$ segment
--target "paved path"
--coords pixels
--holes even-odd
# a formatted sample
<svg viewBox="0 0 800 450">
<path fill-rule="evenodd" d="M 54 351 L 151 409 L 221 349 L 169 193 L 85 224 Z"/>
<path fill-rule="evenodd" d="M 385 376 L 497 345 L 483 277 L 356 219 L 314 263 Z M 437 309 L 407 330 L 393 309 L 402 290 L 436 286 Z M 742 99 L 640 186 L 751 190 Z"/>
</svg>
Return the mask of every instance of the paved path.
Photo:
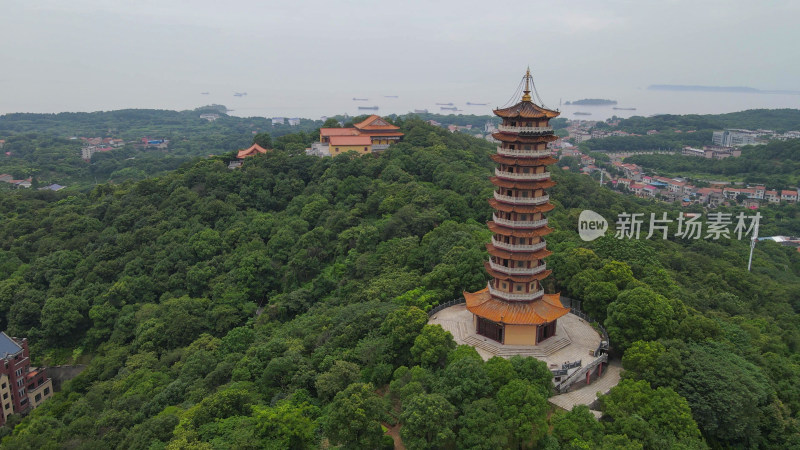
<svg viewBox="0 0 800 450">
<path fill-rule="evenodd" d="M 597 398 L 598 393 L 604 394 L 619 383 L 622 368 L 619 362 L 614 360 L 605 368 L 602 376 L 594 381 L 589 385 L 584 385 L 578 388 L 574 388 L 569 392 L 551 397 L 549 400 L 552 404 L 569 411 L 576 405 L 582 404 L 587 406 L 592 404 Z M 599 418 L 599 411 L 591 411 Z"/>
<path fill-rule="evenodd" d="M 601 337 L 589 323 L 573 314 L 568 314 L 558 320 L 556 335 L 536 346 L 521 346 L 503 345 L 475 333 L 472 314 L 467 310 L 465 304 L 459 304 L 439 311 L 429 319 L 428 324 L 438 324 L 453 335 L 455 342 L 460 345 L 472 345 L 485 360 L 495 356 L 508 358 L 514 355 L 532 356 L 547 363 L 552 368 L 559 368 L 563 362 L 582 360 L 585 364 L 593 359 L 592 353 L 599 345 Z M 597 392 L 606 393 L 619 383 L 621 367 L 618 361 L 613 361 L 605 368 L 601 378 L 594 379 L 590 385 L 586 385 L 582 382 L 576 383 L 569 392 L 552 397 L 548 400 L 553 404 L 569 411 L 577 404 L 591 405 L 597 398 Z M 597 417 L 601 413 L 592 411 Z"/>
</svg>

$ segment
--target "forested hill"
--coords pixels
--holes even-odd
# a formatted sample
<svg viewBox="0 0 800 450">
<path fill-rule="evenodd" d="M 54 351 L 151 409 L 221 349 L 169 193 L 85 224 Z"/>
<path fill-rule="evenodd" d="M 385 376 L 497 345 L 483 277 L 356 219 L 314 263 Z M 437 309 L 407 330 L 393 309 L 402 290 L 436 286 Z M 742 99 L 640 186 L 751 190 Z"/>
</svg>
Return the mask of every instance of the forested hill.
<svg viewBox="0 0 800 450">
<path fill-rule="evenodd" d="M 755 109 L 730 113 L 699 115 L 695 114 L 681 115 L 662 114 L 647 117 L 635 116 L 620 120 L 618 128 L 632 133 L 643 134 L 650 130 L 654 129 L 658 131 L 675 130 L 687 131 L 692 130 L 721 130 L 727 128 L 760 129 L 768 129 L 780 132 L 800 129 L 800 109 Z"/>
<path fill-rule="evenodd" d="M 589 178 L 554 170 L 556 208 L 549 218 L 556 231 L 548 238 L 554 275 L 547 288 L 583 300 L 585 309 L 605 324 L 626 369 L 624 381 L 599 403 L 605 418 L 598 423 L 586 408 L 552 413 L 546 399 L 552 392 L 549 368 L 532 358 L 481 360 L 473 349 L 455 346 L 449 334 L 425 324 L 430 306 L 484 286 L 489 207 L 492 144 L 411 120 L 404 121 L 405 140 L 379 156 L 318 158 L 278 151 L 248 159 L 240 170 L 228 170 L 222 158 L 205 159 L 161 177 L 116 185 L 101 185 L 84 195 L 33 191 L 1 193 L 0 209 L 0 325 L 12 335 L 29 337 L 34 364 L 86 361 L 89 368 L 25 419 L 12 417 L 2 448 L 118 448 L 143 449 L 312 448 L 341 444 L 351 448 L 389 448 L 382 426 L 398 429 L 407 448 L 699 448 L 730 445 L 786 447 L 800 443 L 796 418 L 800 408 L 800 321 L 800 255 L 771 243 L 758 244 L 752 272 L 745 271 L 748 247 L 745 241 L 618 240 L 606 237 L 585 245 L 574 232 L 579 211 L 588 207 L 611 219 L 621 212 L 663 212 L 665 205 L 636 200 L 600 188 Z"/>
</svg>

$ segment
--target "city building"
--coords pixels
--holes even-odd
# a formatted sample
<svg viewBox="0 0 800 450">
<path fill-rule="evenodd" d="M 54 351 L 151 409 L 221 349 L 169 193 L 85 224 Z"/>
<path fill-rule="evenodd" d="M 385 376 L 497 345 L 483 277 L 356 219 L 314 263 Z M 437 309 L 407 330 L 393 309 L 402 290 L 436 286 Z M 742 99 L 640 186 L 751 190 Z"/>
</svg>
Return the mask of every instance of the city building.
<svg viewBox="0 0 800 450">
<path fill-rule="evenodd" d="M 44 368 L 31 367 L 27 339 L 10 338 L 6 333 L 0 331 L 0 425 L 4 425 L 9 415 L 14 414 L 24 414 L 37 407 L 53 395 L 52 381 L 48 377 Z"/>
<path fill-rule="evenodd" d="M 487 247 L 490 258 L 484 265 L 491 278 L 486 288 L 472 293 L 465 292 L 466 309 L 473 314 L 473 325 L 476 333 L 503 344 L 533 346 L 555 335 L 557 320 L 571 311 L 562 305 L 559 294 L 545 294 L 540 282 L 550 274 L 543 259 L 549 255 L 544 237 L 553 230 L 547 226 L 545 213 L 553 209 L 546 190 L 554 185 L 547 166 L 556 162 L 546 145 L 557 139 L 548 121 L 558 116 L 560 112 L 547 109 L 534 103 L 530 94 L 532 78 L 529 70 L 524 77 L 525 88 L 521 101 L 513 106 L 494 110 L 494 114 L 503 120 L 493 137 L 501 143 L 491 157 L 497 164 L 494 177 L 490 179 L 495 188 L 494 195 L 488 201 L 494 210 L 493 219 L 487 226 L 494 235 Z"/>
<path fill-rule="evenodd" d="M 726 147 L 730 147 L 756 144 L 757 133 L 748 130 L 736 129 L 725 129 L 727 130 L 713 132 L 712 137 L 712 141 L 715 146 Z"/>
</svg>

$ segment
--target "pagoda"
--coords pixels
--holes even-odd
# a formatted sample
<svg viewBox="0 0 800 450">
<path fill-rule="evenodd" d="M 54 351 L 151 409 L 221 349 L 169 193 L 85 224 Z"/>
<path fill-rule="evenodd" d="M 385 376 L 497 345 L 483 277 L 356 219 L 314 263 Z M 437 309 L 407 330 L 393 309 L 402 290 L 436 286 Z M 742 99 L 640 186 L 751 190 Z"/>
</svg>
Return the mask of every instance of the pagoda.
<svg viewBox="0 0 800 450">
<path fill-rule="evenodd" d="M 541 282 L 551 273 L 543 259 L 551 254 L 547 249 L 544 237 L 552 231 L 547 225 L 545 214 L 553 209 L 546 190 L 556 184 L 550 178 L 548 166 L 556 162 L 546 146 L 557 138 L 549 124 L 549 120 L 558 116 L 560 112 L 547 109 L 534 103 L 531 96 L 532 77 L 529 69 L 523 78 L 524 88 L 521 101 L 510 107 L 495 109 L 494 114 L 503 120 L 497 131 L 492 136 L 501 143 L 491 158 L 496 162 L 495 175 L 489 179 L 496 188 L 489 202 L 494 211 L 492 221 L 488 222 L 488 227 L 493 234 L 491 242 L 486 245 L 490 258 L 484 265 L 491 279 L 485 289 L 472 293 L 464 293 L 467 309 L 472 313 L 476 333 L 507 345 L 536 345 L 556 334 L 557 319 L 567 314 L 569 309 L 562 306 L 559 294 L 545 294 Z"/>
</svg>

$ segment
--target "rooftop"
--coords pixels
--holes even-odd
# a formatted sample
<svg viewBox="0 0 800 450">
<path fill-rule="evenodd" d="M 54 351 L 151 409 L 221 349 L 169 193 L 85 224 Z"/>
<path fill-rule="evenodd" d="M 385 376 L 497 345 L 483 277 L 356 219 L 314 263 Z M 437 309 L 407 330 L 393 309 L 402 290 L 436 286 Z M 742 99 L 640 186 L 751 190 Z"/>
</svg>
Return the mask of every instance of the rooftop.
<svg viewBox="0 0 800 450">
<path fill-rule="evenodd" d="M 21 346 L 12 338 L 8 336 L 5 332 L 0 332 L 0 357 L 4 358 L 15 355 L 23 350 Z"/>
</svg>

